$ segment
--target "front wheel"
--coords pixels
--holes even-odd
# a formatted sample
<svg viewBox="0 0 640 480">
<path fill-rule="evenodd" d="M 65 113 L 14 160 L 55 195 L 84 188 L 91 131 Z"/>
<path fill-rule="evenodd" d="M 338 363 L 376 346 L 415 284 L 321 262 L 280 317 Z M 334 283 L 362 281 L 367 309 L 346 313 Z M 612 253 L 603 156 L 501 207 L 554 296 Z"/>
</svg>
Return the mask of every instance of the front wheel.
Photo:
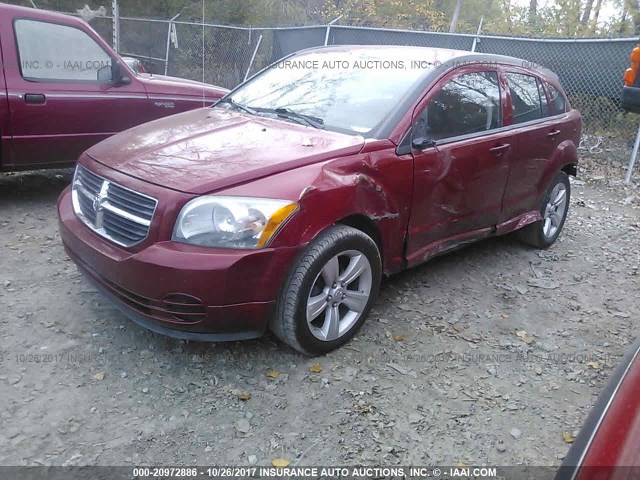
<svg viewBox="0 0 640 480">
<path fill-rule="evenodd" d="M 568 176 L 565 172 L 560 171 L 554 178 L 543 200 L 540 213 L 543 219 L 526 226 L 517 232 L 519 239 L 524 243 L 535 247 L 544 249 L 550 247 L 557 239 L 564 225 L 568 213 L 570 197 L 570 184 Z"/>
<path fill-rule="evenodd" d="M 382 271 L 380 254 L 376 243 L 362 231 L 343 225 L 335 225 L 324 232 L 312 242 L 294 267 L 282 289 L 278 302 L 276 314 L 271 322 L 271 330 L 282 341 L 298 351 L 307 355 L 319 355 L 339 347 L 353 337 L 365 320 L 378 293 Z"/>
</svg>

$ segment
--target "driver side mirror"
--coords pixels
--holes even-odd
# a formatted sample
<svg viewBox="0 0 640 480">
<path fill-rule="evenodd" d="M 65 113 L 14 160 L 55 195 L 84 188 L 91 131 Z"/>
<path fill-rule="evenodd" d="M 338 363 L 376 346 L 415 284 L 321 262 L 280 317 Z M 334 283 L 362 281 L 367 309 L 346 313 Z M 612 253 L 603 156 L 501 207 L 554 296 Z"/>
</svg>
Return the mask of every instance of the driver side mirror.
<svg viewBox="0 0 640 480">
<path fill-rule="evenodd" d="M 100 85 L 108 85 L 119 86 L 131 84 L 131 80 L 128 75 L 124 72 L 119 63 L 115 62 L 111 65 L 108 65 L 101 68 L 97 71 L 97 80 Z"/>
<path fill-rule="evenodd" d="M 99 84 L 108 84 L 112 83 L 113 79 L 112 67 L 109 65 L 99 68 L 97 74 L 97 80 Z"/>
<path fill-rule="evenodd" d="M 418 137 L 412 139 L 412 148 L 415 150 L 422 150 L 436 146 L 436 142 L 433 140 L 429 139 L 425 137 Z"/>
</svg>

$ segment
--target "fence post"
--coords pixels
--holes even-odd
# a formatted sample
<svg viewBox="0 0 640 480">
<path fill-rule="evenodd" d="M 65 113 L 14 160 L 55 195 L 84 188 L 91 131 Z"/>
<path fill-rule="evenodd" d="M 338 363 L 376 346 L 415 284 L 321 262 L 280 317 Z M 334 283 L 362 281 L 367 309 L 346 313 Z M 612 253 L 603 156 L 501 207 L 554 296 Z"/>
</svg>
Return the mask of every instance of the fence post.
<svg viewBox="0 0 640 480">
<path fill-rule="evenodd" d="M 481 16 L 477 30 L 476 35 L 474 38 L 472 45 L 471 52 L 475 52 L 477 43 L 479 40 L 479 35 L 480 37 L 483 21 L 484 16 Z"/>
<path fill-rule="evenodd" d="M 262 40 L 263 36 L 264 35 L 260 35 L 260 37 L 259 37 L 255 48 L 248 67 L 244 77 L 244 81 L 246 81 L 249 75 L 255 59 L 258 50 Z"/>
<path fill-rule="evenodd" d="M 113 33 L 112 37 L 113 49 L 118 53 L 120 53 L 120 21 L 118 0 L 112 0 L 113 25 Z"/>
<path fill-rule="evenodd" d="M 630 183 L 632 175 L 633 168 L 636 161 L 637 156 L 640 145 L 640 127 L 639 127 L 634 145 L 630 160 L 626 174 L 625 179 L 625 183 Z"/>
<path fill-rule="evenodd" d="M 329 37 L 330 31 L 331 26 L 341 19 L 343 16 L 344 15 L 340 15 L 340 16 L 336 18 L 332 21 L 327 24 L 327 28 L 325 37 L 324 46 L 327 46 L 328 44 Z"/>
<path fill-rule="evenodd" d="M 171 33 L 173 21 L 177 19 L 180 15 L 180 13 L 179 13 L 173 17 L 169 22 L 168 25 L 168 29 L 166 47 L 165 64 L 164 75 L 168 75 L 168 68 L 169 54 L 171 37 Z"/>
</svg>

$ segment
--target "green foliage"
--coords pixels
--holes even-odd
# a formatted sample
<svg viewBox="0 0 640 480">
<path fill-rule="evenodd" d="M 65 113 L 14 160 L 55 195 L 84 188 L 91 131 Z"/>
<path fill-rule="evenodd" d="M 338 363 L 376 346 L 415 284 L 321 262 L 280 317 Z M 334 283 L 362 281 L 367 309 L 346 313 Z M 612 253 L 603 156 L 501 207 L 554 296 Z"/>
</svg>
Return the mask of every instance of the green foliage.
<svg viewBox="0 0 640 480">
<path fill-rule="evenodd" d="M 434 0 L 326 0 L 315 13 L 323 23 L 330 21 L 342 15 L 341 24 L 361 26 L 373 26 L 422 30 L 440 30 L 447 23 L 443 12 L 437 10 Z"/>
<path fill-rule="evenodd" d="M 272 26 L 324 24 L 341 15 L 340 25 L 350 25 L 440 31 L 448 31 L 456 2 L 451 0 L 204 0 L 204 18 L 207 23 L 238 25 Z M 481 17 L 484 17 L 483 32 L 491 34 L 522 35 L 541 37 L 561 37 L 632 36 L 640 34 L 640 13 L 637 0 L 549 0 L 545 1 L 507 0 L 463 0 L 457 31 L 461 33 L 475 33 Z M 202 0 L 119 0 L 121 16 L 168 19 L 180 13 L 180 20 L 200 21 L 203 15 Z M 41 8 L 69 12 L 73 12 L 87 4 L 94 10 L 103 4 L 111 14 L 111 0 L 33 0 Z M 596 18 L 600 12 L 615 6 L 614 16 Z M 10 3 L 31 6 L 30 0 L 4 0 Z M 538 5 L 532 11 L 532 4 Z"/>
</svg>

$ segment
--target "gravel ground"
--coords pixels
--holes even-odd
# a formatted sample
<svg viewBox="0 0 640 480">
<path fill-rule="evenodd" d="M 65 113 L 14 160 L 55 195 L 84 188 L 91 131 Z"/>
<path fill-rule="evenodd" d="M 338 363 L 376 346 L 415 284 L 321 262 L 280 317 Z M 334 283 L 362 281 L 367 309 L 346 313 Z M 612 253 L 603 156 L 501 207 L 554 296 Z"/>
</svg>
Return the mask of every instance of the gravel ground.
<svg viewBox="0 0 640 480">
<path fill-rule="evenodd" d="M 280 457 L 296 465 L 393 465 L 426 464 L 559 465 L 613 367 L 638 332 L 640 277 L 640 187 L 621 183 L 626 152 L 607 151 L 584 159 L 580 179 L 574 183 L 570 216 L 558 243 L 545 252 L 526 248 L 511 236 L 487 240 L 386 280 L 372 314 L 357 337 L 345 347 L 322 358 L 308 359 L 281 346 L 270 336 L 254 341 L 220 344 L 198 344 L 169 339 L 143 330 L 122 316 L 85 282 L 65 255 L 57 233 L 55 199 L 71 179 L 71 171 L 37 172 L 0 176 L 0 244 L 3 248 L 0 272 L 0 363 L 0 465 L 82 465 L 191 464 L 268 465 Z"/>
</svg>

